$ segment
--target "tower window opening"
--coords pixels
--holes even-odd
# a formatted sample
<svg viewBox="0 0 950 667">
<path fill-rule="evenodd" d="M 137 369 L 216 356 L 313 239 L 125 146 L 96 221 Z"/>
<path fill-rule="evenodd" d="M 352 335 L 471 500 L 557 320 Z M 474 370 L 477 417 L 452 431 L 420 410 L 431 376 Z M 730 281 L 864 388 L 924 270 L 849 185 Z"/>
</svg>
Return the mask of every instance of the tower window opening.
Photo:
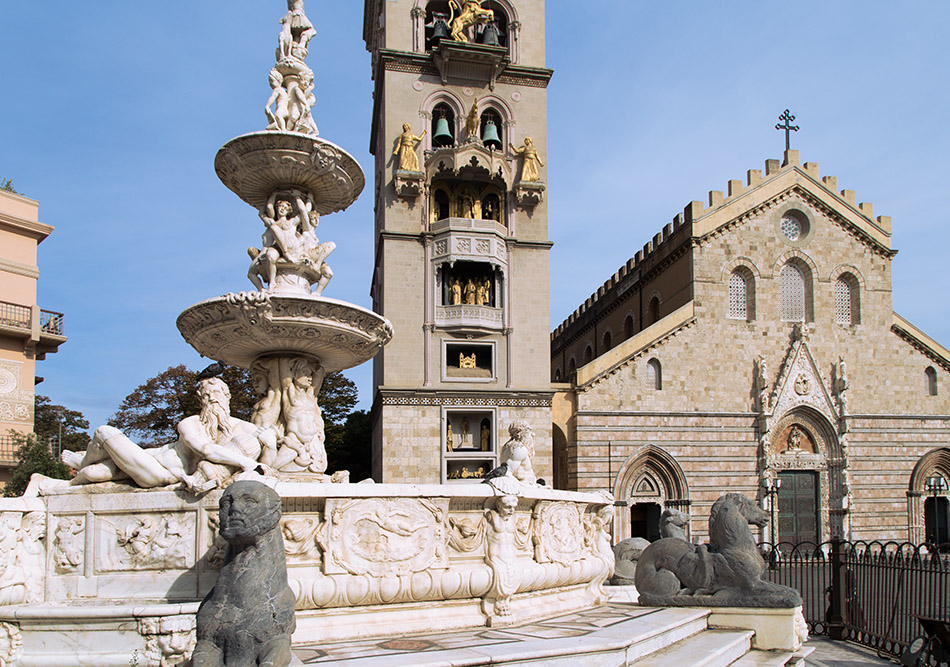
<svg viewBox="0 0 950 667">
<path fill-rule="evenodd" d="M 432 140 L 434 146 L 438 147 L 453 146 L 455 141 L 455 115 L 452 109 L 446 103 L 440 103 L 433 107 L 431 128 Z"/>
<path fill-rule="evenodd" d="M 456 262 L 454 266 L 444 265 L 443 276 L 442 305 L 461 305 L 497 307 L 498 300 L 497 293 L 497 283 L 493 269 L 490 265 L 477 262 Z"/>
<path fill-rule="evenodd" d="M 925 382 L 927 395 L 932 396 L 937 396 L 938 394 L 937 374 L 935 369 L 931 366 L 925 370 Z"/>
</svg>

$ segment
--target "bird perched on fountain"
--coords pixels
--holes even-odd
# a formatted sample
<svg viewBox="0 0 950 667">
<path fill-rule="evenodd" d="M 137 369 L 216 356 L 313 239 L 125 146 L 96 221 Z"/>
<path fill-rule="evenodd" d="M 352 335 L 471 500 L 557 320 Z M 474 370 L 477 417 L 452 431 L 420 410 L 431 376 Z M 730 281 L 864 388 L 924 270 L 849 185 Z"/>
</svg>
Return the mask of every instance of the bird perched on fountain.
<svg viewBox="0 0 950 667">
<path fill-rule="evenodd" d="M 507 462 L 505 462 L 496 467 L 487 473 L 484 477 L 482 483 L 486 483 L 492 479 L 507 476 L 509 468 L 508 467 Z"/>
<path fill-rule="evenodd" d="M 200 381 L 214 377 L 220 376 L 224 370 L 224 365 L 219 362 L 214 362 L 208 366 L 197 375 L 196 381 Z"/>
</svg>

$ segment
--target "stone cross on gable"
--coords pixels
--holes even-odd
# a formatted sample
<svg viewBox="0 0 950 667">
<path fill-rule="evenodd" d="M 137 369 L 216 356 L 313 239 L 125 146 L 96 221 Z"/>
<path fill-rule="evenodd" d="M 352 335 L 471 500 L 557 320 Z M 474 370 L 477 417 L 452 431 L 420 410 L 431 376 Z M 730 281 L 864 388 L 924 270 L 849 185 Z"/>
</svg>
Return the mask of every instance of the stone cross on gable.
<svg viewBox="0 0 950 667">
<path fill-rule="evenodd" d="M 795 120 L 795 116 L 790 114 L 790 112 L 787 108 L 779 117 L 779 121 L 784 121 L 784 123 L 776 124 L 775 129 L 785 131 L 786 147 L 786 151 L 790 150 L 790 131 L 798 131 L 800 126 L 794 126 L 790 123 Z"/>
</svg>

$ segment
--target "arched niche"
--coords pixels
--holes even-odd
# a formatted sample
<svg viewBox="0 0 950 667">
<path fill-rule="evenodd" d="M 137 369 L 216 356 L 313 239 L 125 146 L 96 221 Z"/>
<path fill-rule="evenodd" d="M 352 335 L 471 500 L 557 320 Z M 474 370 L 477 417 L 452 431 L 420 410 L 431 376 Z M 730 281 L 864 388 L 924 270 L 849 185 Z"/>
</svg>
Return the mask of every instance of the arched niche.
<svg viewBox="0 0 950 667">
<path fill-rule="evenodd" d="M 655 503 L 661 509 L 672 508 L 687 512 L 690 504 L 688 486 L 684 472 L 673 456 L 661 448 L 654 445 L 647 445 L 629 457 L 622 465 L 615 479 L 613 492 L 618 501 L 624 501 L 626 507 L 618 507 L 615 525 L 615 542 L 632 536 L 632 513 L 636 505 L 645 506 Z"/>
</svg>

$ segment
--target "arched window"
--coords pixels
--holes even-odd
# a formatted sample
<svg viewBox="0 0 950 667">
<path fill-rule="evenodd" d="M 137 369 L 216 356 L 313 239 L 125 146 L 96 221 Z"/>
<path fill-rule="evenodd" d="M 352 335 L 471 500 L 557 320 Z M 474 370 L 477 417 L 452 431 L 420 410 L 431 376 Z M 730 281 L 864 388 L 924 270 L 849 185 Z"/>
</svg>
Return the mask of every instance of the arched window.
<svg viewBox="0 0 950 667">
<path fill-rule="evenodd" d="M 612 340 L 611 333 L 608 331 L 604 333 L 603 340 L 603 351 L 605 352 L 611 350 L 611 342 Z"/>
<path fill-rule="evenodd" d="M 647 386 L 658 391 L 662 389 L 662 370 L 661 365 L 658 359 L 652 358 L 647 363 Z"/>
<path fill-rule="evenodd" d="M 750 321 L 755 320 L 754 305 L 754 277 L 746 267 L 739 267 L 730 274 L 729 285 L 729 293 L 728 318 Z"/>
<path fill-rule="evenodd" d="M 555 369 L 554 378 L 554 382 L 560 382 L 561 380 L 561 372 L 559 368 Z"/>
<path fill-rule="evenodd" d="M 847 325 L 860 324 L 859 285 L 857 280 L 851 273 L 844 273 L 835 281 L 835 322 Z"/>
<path fill-rule="evenodd" d="M 660 317 L 660 302 L 659 297 L 655 296 L 649 301 L 649 311 L 650 323 L 653 324 L 659 321 Z"/>
<path fill-rule="evenodd" d="M 572 357 L 569 362 L 568 369 L 568 377 L 569 379 L 573 378 L 576 373 L 576 360 Z"/>
<path fill-rule="evenodd" d="M 586 364 L 592 361 L 593 355 L 593 351 L 591 345 L 588 344 L 585 349 L 584 356 L 583 355 L 584 362 L 582 363 Z"/>
<path fill-rule="evenodd" d="M 450 217 L 450 199 L 448 194 L 443 188 L 436 188 L 433 192 L 433 212 L 435 220 L 441 220 Z"/>
<path fill-rule="evenodd" d="M 628 315 L 625 319 L 624 324 L 624 336 L 626 340 L 634 335 L 634 319 L 632 315 Z"/>
<path fill-rule="evenodd" d="M 927 395 L 934 396 L 938 396 L 938 390 L 936 370 L 932 367 L 928 367 L 925 371 L 926 389 Z"/>
<path fill-rule="evenodd" d="M 431 126 L 431 132 L 433 145 L 437 147 L 452 146 L 455 140 L 455 114 L 449 105 L 444 103 L 439 103 L 433 108 Z M 440 123 L 443 119 L 446 123 Z"/>
<path fill-rule="evenodd" d="M 501 200 L 498 194 L 490 193 L 483 197 L 481 209 L 481 215 L 482 219 L 489 219 L 497 222 L 501 222 Z"/>
<path fill-rule="evenodd" d="M 803 269 L 796 263 L 789 262 L 782 267 L 780 274 L 780 308 L 782 321 L 797 322 L 805 321 L 808 313 L 806 302 L 810 292 Z"/>
</svg>

